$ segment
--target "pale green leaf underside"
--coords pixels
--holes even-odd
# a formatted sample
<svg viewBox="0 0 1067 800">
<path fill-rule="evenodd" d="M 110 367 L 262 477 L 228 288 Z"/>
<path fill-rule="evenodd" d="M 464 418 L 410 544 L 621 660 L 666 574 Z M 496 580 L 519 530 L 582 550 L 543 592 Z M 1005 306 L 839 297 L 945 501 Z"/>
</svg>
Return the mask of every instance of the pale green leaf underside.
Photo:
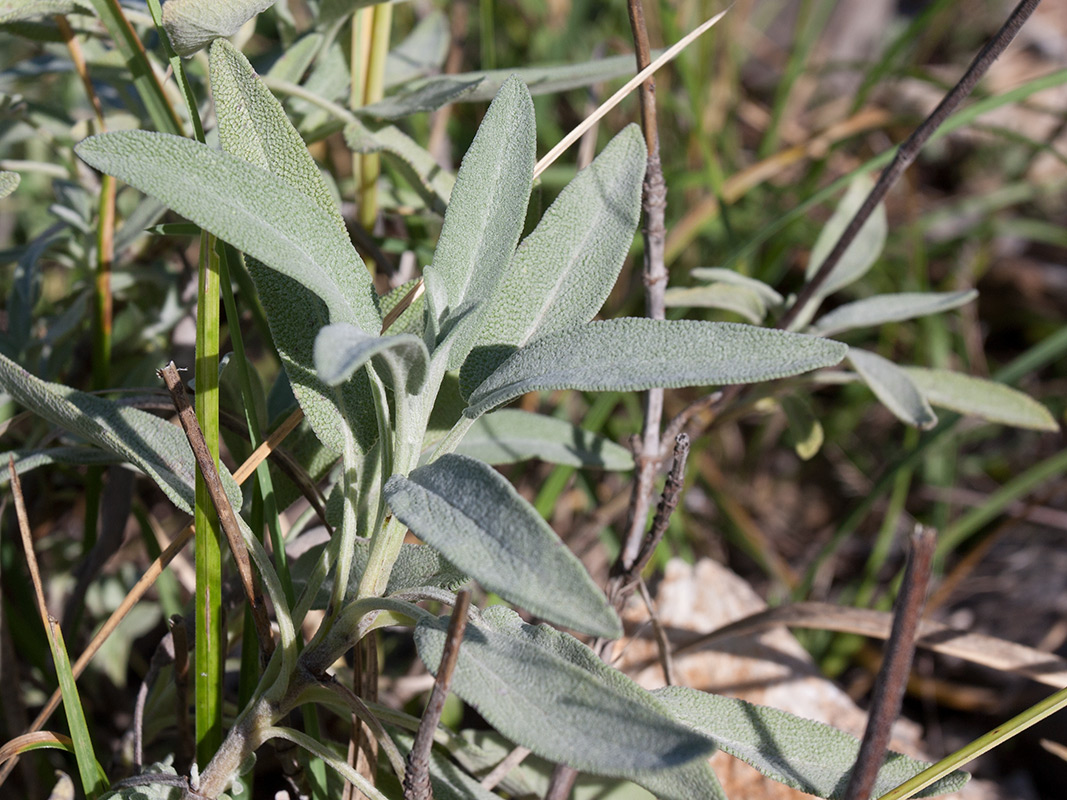
<svg viewBox="0 0 1067 800">
<path fill-rule="evenodd" d="M 840 259 L 828 279 L 819 290 L 819 297 L 825 297 L 861 278 L 870 269 L 880 256 L 885 244 L 888 226 L 884 204 L 879 204 Z M 810 280 L 818 270 L 871 190 L 873 183 L 869 176 L 859 176 L 852 182 L 838 206 L 821 231 L 812 250 L 806 274 L 806 280 Z"/>
<path fill-rule="evenodd" d="M 881 403 L 904 423 L 926 430 L 936 424 L 937 418 L 926 399 L 906 372 L 892 362 L 876 354 L 855 348 L 849 348 L 848 358 L 861 378 L 874 393 Z"/>
<path fill-rule="evenodd" d="M 399 92 L 374 103 L 359 108 L 355 112 L 361 115 L 386 120 L 396 120 L 416 113 L 432 111 L 468 96 L 481 83 L 480 79 L 467 80 L 454 76 L 442 76 L 412 83 Z"/>
<path fill-rule="evenodd" d="M 461 370 L 461 390 L 467 395 L 516 349 L 534 339 L 590 320 L 603 305 L 617 278 L 630 247 L 639 218 L 642 183 L 648 154 L 640 129 L 633 124 L 622 131 L 587 168 L 578 173 L 548 209 L 533 232 L 523 240 L 508 265 L 470 353 Z"/>
<path fill-rule="evenodd" d="M 702 759 L 712 751 L 711 742 L 672 720 L 650 694 L 631 682 L 628 690 L 558 655 L 550 643 L 547 647 L 538 640 L 547 636 L 564 636 L 555 631 L 523 625 L 515 613 L 498 606 L 486 610 L 480 623 L 468 623 L 452 682 L 453 691 L 476 709 L 500 733 L 537 754 L 595 774 L 632 778 L 649 770 L 707 768 Z M 421 621 L 415 629 L 415 639 L 421 659 L 433 673 L 438 669 L 449 618 L 430 622 Z M 696 793 L 676 800 L 690 800 Z"/>
<path fill-rule="evenodd" d="M 180 428 L 160 418 L 135 408 L 120 406 L 109 400 L 84 393 L 62 385 L 42 381 L 0 354 L 0 385 L 21 405 L 52 423 L 127 461 L 147 473 L 179 509 L 191 514 L 194 498 L 195 462 L 189 444 Z M 226 492 L 235 508 L 241 507 L 241 491 L 224 466 L 219 466 Z"/>
<path fill-rule="evenodd" d="M 979 295 L 974 289 L 954 292 L 938 293 L 905 293 L 880 295 L 843 305 L 820 317 L 811 327 L 811 331 L 823 335 L 833 335 L 840 332 L 854 329 L 879 326 L 883 324 L 917 318 L 957 308 L 975 299 Z"/>
<path fill-rule="evenodd" d="M 369 274 L 350 243 L 327 212 L 278 177 L 239 158 L 184 138 L 142 130 L 98 134 L 81 142 L 75 150 L 87 163 L 166 203 L 173 210 L 275 270 L 303 284 L 328 306 L 331 322 L 347 321 L 373 333 L 381 326 Z"/>
<path fill-rule="evenodd" d="M 409 35 L 387 54 L 385 67 L 384 86 L 388 88 L 439 72 L 448 54 L 451 38 L 448 18 L 443 12 L 434 10 L 430 12 L 417 23 Z"/>
<path fill-rule="evenodd" d="M 320 33 L 312 31 L 303 36 L 287 48 L 271 66 L 265 75 L 278 80 L 293 83 L 299 83 L 310 66 L 324 43 L 325 37 Z"/>
<path fill-rule="evenodd" d="M 13 193 L 20 183 L 21 177 L 19 173 L 10 171 L 0 171 L 0 198 L 3 198 Z"/>
<path fill-rule="evenodd" d="M 163 23 L 176 52 L 183 56 L 188 56 L 211 43 L 215 38 L 232 36 L 248 21 L 271 6 L 277 0 L 168 0 L 163 6 Z"/>
<path fill-rule="evenodd" d="M 328 384 L 335 386 L 344 382 L 376 355 L 389 355 L 389 363 L 396 376 L 402 371 L 407 381 L 407 391 L 411 394 L 417 393 L 424 381 L 429 357 L 424 344 L 418 337 L 408 334 L 381 337 L 368 335 L 352 325 L 341 323 L 324 327 L 319 331 L 315 341 L 315 361 L 319 377 Z"/>
<path fill-rule="evenodd" d="M 621 624 L 603 594 L 582 565 L 528 502 L 524 500 L 507 480 L 489 466 L 474 459 L 452 454 L 412 471 L 408 477 L 395 475 L 387 483 L 384 492 L 393 513 L 418 537 L 442 553 L 454 565 L 480 582 L 484 587 L 550 621 L 589 634 L 613 638 L 621 634 Z"/>
<path fill-rule="evenodd" d="M 535 149 L 534 107 L 527 88 L 515 78 L 505 83 L 489 108 L 459 169 L 432 264 L 424 270 L 425 293 L 435 347 L 450 332 L 447 369 L 458 369 L 470 351 L 506 266 L 511 259 L 523 227 L 532 184 Z"/>
<path fill-rule="evenodd" d="M 692 386 L 749 383 L 775 379 L 837 364 L 849 349 L 838 342 L 745 325 L 678 320 L 671 321 L 626 318 L 592 322 L 541 338 L 516 352 L 474 391 L 464 415 L 474 418 L 529 391 L 576 389 L 591 391 L 625 391 Z"/>
<path fill-rule="evenodd" d="M 693 278 L 708 282 L 718 282 L 745 287 L 754 291 L 762 297 L 766 306 L 778 306 L 784 303 L 784 298 L 777 290 L 760 280 L 744 275 L 731 269 L 716 267 L 697 267 L 692 269 L 690 273 Z"/>
<path fill-rule="evenodd" d="M 383 151 L 394 159 L 401 172 L 426 203 L 429 209 L 444 215 L 456 177 L 437 163 L 433 156 L 397 127 L 390 125 L 373 132 L 357 121 L 348 124 L 344 129 L 344 138 L 349 148 L 358 153 L 369 153 Z"/>
<path fill-rule="evenodd" d="M 766 315 L 766 307 L 762 296 L 749 287 L 719 282 L 704 286 L 667 288 L 664 299 L 666 307 L 699 308 L 711 308 L 733 312 L 743 317 L 753 324 L 760 324 Z"/>
<path fill-rule="evenodd" d="M 926 397 L 931 404 L 963 414 L 976 416 L 989 421 L 1028 429 L 1054 431 L 1060 428 L 1046 407 L 1025 394 L 1004 384 L 951 371 L 905 366 L 904 371 Z"/>
<path fill-rule="evenodd" d="M 537 458 L 548 462 L 579 467 L 595 467 L 616 472 L 633 468 L 633 457 L 629 450 L 603 437 L 574 425 L 564 420 L 514 409 L 504 409 L 478 418 L 461 441 L 454 452 L 492 464 L 506 464 L 533 458 Z"/>
<path fill-rule="evenodd" d="M 798 717 L 780 710 L 751 704 L 744 701 L 682 687 L 669 686 L 654 691 L 652 695 L 668 706 L 677 719 L 715 741 L 719 748 L 753 766 L 764 775 L 791 787 L 818 797 L 834 799 L 841 797 L 859 750 L 859 740 L 828 725 Z M 920 772 L 930 765 L 890 751 L 879 774 L 871 797 L 879 797 Z M 955 772 L 922 791 L 916 797 L 932 797 L 959 790 L 969 777 L 965 772 Z"/>
</svg>

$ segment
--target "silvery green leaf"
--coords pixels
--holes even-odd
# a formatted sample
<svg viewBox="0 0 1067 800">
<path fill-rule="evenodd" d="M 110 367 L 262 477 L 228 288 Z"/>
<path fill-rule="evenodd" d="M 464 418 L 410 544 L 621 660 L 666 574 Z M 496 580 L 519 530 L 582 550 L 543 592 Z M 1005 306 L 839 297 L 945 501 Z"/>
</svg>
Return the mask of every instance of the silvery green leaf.
<svg viewBox="0 0 1067 800">
<path fill-rule="evenodd" d="M 529 93 L 522 81 L 513 79 L 506 82 L 490 106 L 459 169 L 432 264 L 424 272 L 429 328 L 435 348 L 449 337 L 447 369 L 459 368 L 470 351 L 522 231 L 532 184 L 535 138 L 534 110 Z"/>
<path fill-rule="evenodd" d="M 470 579 L 430 546 L 404 543 L 401 548 L 388 580 L 385 596 L 403 595 L 433 589 L 455 592 Z M 300 594 L 322 553 L 325 543 L 310 548 L 292 562 L 290 569 L 296 594 Z M 356 596 L 360 579 L 369 559 L 370 539 L 357 539 L 354 552 L 347 596 Z M 325 578 L 311 607 L 317 609 L 326 609 L 332 590 L 333 576 L 332 571 Z"/>
<path fill-rule="evenodd" d="M 244 56 L 226 40 L 220 39 L 211 46 L 211 74 L 220 141 L 224 151 L 271 173 L 320 209 L 349 248 L 347 229 L 319 169 L 277 99 L 265 88 Z M 329 389 L 315 374 L 313 354 L 314 332 L 331 321 L 334 315 L 327 304 L 295 279 L 268 268 L 259 260 L 249 256 L 247 262 L 270 325 L 272 336 L 291 384 L 305 414 L 322 441 L 337 453 L 344 448 L 343 425 L 351 430 L 362 450 L 366 450 L 378 435 L 368 379 L 363 374 L 337 391 Z"/>
<path fill-rule="evenodd" d="M 103 465 L 116 463 L 118 459 L 111 453 L 93 447 L 81 446 L 61 446 L 25 451 L 13 451 L 0 453 L 0 463 L 7 464 L 10 457 L 15 459 L 16 474 L 21 475 L 40 467 L 55 464 Z M 0 487 L 6 487 L 10 479 L 8 473 L 0 474 Z"/>
<path fill-rule="evenodd" d="M 831 335 L 853 329 L 878 326 L 887 323 L 917 318 L 953 309 L 970 302 L 976 298 L 978 293 L 972 290 L 942 293 L 904 293 L 879 295 L 843 305 L 820 317 L 811 327 L 811 331 L 823 335 Z"/>
<path fill-rule="evenodd" d="M 880 256 L 885 245 L 888 227 L 884 204 L 879 204 L 859 232 L 819 291 L 819 297 L 825 297 L 852 283 L 866 274 Z M 865 174 L 853 180 L 841 201 L 821 231 L 812 250 L 806 274 L 806 280 L 810 280 L 818 270 L 873 187 L 873 180 Z"/>
<path fill-rule="evenodd" d="M 430 209 L 444 215 L 456 179 L 449 171 L 441 168 L 432 155 L 399 129 L 391 125 L 372 132 L 357 121 L 348 124 L 344 129 L 345 141 L 349 148 L 358 153 L 369 153 L 383 151 L 394 159 L 402 174 L 419 194 Z"/>
<path fill-rule="evenodd" d="M 536 229 L 522 241 L 509 263 L 461 372 L 461 390 L 467 395 L 515 350 L 538 337 L 590 320 L 602 306 L 614 284 L 631 245 L 640 214 L 641 189 L 647 161 L 647 149 L 638 125 L 630 125 L 614 138 L 604 151 L 572 180 L 544 214 Z"/>
<path fill-rule="evenodd" d="M 781 405 L 786 417 L 794 448 L 798 456 L 803 460 L 809 460 L 817 454 L 821 448 L 824 441 L 824 432 L 820 422 L 815 416 L 810 405 L 805 398 L 797 395 L 786 395 L 781 398 Z"/>
<path fill-rule="evenodd" d="M 498 605 L 485 611 L 481 623 L 468 623 L 453 676 L 452 691 L 473 707 L 501 734 L 539 755 L 591 773 L 633 779 L 681 773 L 711 774 L 704 759 L 713 749 L 709 740 L 672 720 L 652 695 L 619 673 L 621 681 L 605 677 L 613 671 L 590 652 L 581 666 L 554 651 L 562 647 L 555 640 L 566 635 L 545 626 L 537 628 L 523 624 L 515 613 Z M 448 617 L 430 622 L 420 620 L 414 634 L 420 656 L 431 672 L 437 672 L 448 626 Z M 708 794 L 663 794 L 653 789 L 663 800 L 690 800 Z M 570 636 L 573 648 L 585 647 Z M 689 788 L 708 786 L 693 780 Z"/>
<path fill-rule="evenodd" d="M 376 331 L 380 325 L 369 272 L 328 211 L 280 178 L 237 157 L 181 137 L 144 131 L 124 131 L 100 134 L 82 141 L 75 150 L 87 163 L 167 203 L 171 209 L 244 252 L 304 285 L 326 303 L 332 322 L 347 321 L 367 331 Z"/>
<path fill-rule="evenodd" d="M 168 0 L 163 6 L 163 23 L 175 51 L 181 56 L 190 56 L 216 39 L 232 36 L 247 22 L 274 4 L 275 0 Z"/>
<path fill-rule="evenodd" d="M 593 635 L 614 638 L 621 634 L 621 624 L 606 598 L 579 561 L 542 518 L 505 478 L 483 462 L 451 453 L 404 476 L 393 475 L 383 490 L 394 515 L 422 540 L 442 553 L 451 563 L 480 582 L 486 588 L 552 622 Z"/>
<path fill-rule="evenodd" d="M 473 392 L 464 414 L 472 419 L 529 391 L 575 389 L 590 391 L 624 391 L 691 386 L 748 383 L 776 379 L 836 364 L 845 356 L 847 346 L 827 340 L 740 324 L 634 318 L 590 322 L 537 340 L 513 354 Z"/>
<path fill-rule="evenodd" d="M 432 111 L 463 98 L 471 93 L 481 83 L 480 79 L 466 80 L 452 76 L 442 76 L 415 82 L 406 86 L 400 91 L 381 100 L 361 107 L 355 110 L 357 114 L 385 120 L 396 120 L 416 113 Z"/>
<path fill-rule="evenodd" d="M 926 399 L 913 381 L 905 371 L 892 362 L 874 353 L 851 347 L 848 352 L 848 358 L 864 382 L 870 387 L 881 403 L 904 423 L 926 430 L 936 424 L 937 418 Z"/>
<path fill-rule="evenodd" d="M 754 705 L 742 700 L 706 693 L 683 687 L 669 686 L 651 692 L 655 697 L 668 706 L 676 719 L 714 740 L 720 749 L 748 763 L 764 775 L 793 788 L 822 798 L 835 799 L 842 796 L 859 750 L 859 740 L 826 724 L 801 718 L 777 709 Z M 872 797 L 879 797 L 931 765 L 891 751 L 878 775 Z M 967 773 L 956 771 L 920 792 L 916 797 L 932 797 L 958 791 L 970 777 Z"/>
<path fill-rule="evenodd" d="M 406 391 L 410 394 L 415 394 L 420 390 L 425 379 L 429 356 L 421 339 L 410 334 L 379 336 L 372 336 L 347 323 L 339 323 L 324 327 L 319 331 L 315 341 L 315 361 L 319 377 L 329 385 L 335 386 L 344 382 L 375 356 L 384 356 L 395 380 L 406 380 Z"/>
<path fill-rule="evenodd" d="M 135 408 L 120 406 L 109 400 L 38 379 L 0 354 L 0 385 L 22 406 L 52 423 L 81 437 L 143 470 L 179 509 L 191 514 L 194 500 L 195 461 L 188 443 L 180 428 L 160 418 Z M 235 508 L 241 507 L 241 491 L 226 468 L 220 465 L 220 471 L 227 494 Z"/>
<path fill-rule="evenodd" d="M 75 12 L 78 6 L 73 0 L 0 0 L 0 24 L 8 24 L 41 18 L 48 18 L 61 14 L 69 14 Z"/>
<path fill-rule="evenodd" d="M 311 65 L 325 41 L 325 37 L 319 32 L 309 32 L 287 48 L 272 65 L 266 74 L 271 78 L 292 83 L 298 84 Z"/>
<path fill-rule="evenodd" d="M 1019 391 L 1001 383 L 974 377 L 948 370 L 904 367 L 905 372 L 931 404 L 963 414 L 976 416 L 989 421 L 1026 429 L 1056 431 L 1059 427 L 1056 421 L 1045 406 Z"/>
<path fill-rule="evenodd" d="M 704 286 L 686 287 L 673 287 L 666 290 L 664 299 L 666 306 L 689 308 L 695 307 L 719 309 L 733 312 L 743 317 L 753 324 L 761 324 L 766 314 L 766 307 L 762 296 L 748 287 L 720 282 Z"/>
<path fill-rule="evenodd" d="M 220 143 L 224 151 L 280 177 L 292 188 L 303 193 L 334 221 L 340 231 L 347 237 L 347 229 L 323 177 L 300 135 L 292 125 L 280 103 L 261 81 L 244 55 L 225 39 L 220 39 L 212 44 L 210 52 L 211 87 L 216 109 Z"/>
<path fill-rule="evenodd" d="M 581 428 L 565 420 L 515 409 L 503 409 L 481 417 L 475 421 L 454 452 L 492 464 L 505 464 L 535 458 L 553 463 L 581 467 L 595 467 L 607 470 L 620 471 L 633 469 L 633 457 L 629 450 L 603 437 Z"/>
<path fill-rule="evenodd" d="M 619 55 L 584 62 L 560 65 L 539 66 L 460 73 L 449 77 L 462 82 L 474 82 L 477 88 L 458 98 L 462 102 L 482 102 L 492 99 L 510 76 L 515 75 L 528 86 L 532 95 L 550 94 L 588 86 L 616 78 L 631 77 L 636 73 L 634 57 L 630 55 Z M 436 79 L 426 79 L 412 84 L 413 89 L 428 84 Z M 653 58 L 660 53 L 653 51 Z"/>
<path fill-rule="evenodd" d="M 448 20 L 444 13 L 434 10 L 421 19 L 407 37 L 387 54 L 384 77 L 384 88 L 388 88 L 439 72 L 448 54 L 451 38 Z"/>
<path fill-rule="evenodd" d="M 692 277 L 701 281 L 725 283 L 745 287 L 754 291 L 762 297 L 766 306 L 778 306 L 784 303 L 784 298 L 777 290 L 760 280 L 744 275 L 731 269 L 716 267 L 697 267 L 689 271 Z"/>
<path fill-rule="evenodd" d="M 21 177 L 19 173 L 10 171 L 0 171 L 0 199 L 13 193 L 19 184 Z"/>
</svg>

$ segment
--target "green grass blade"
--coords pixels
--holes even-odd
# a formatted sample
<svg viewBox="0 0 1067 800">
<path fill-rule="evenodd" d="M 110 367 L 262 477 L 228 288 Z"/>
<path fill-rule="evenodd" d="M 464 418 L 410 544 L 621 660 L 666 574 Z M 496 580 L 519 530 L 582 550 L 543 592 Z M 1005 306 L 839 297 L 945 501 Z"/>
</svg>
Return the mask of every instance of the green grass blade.
<svg viewBox="0 0 1067 800">
<path fill-rule="evenodd" d="M 87 797 L 91 800 L 108 788 L 108 782 L 95 756 L 92 739 L 88 728 L 60 627 L 57 621 L 49 615 L 48 621 L 49 640 L 62 696 L 64 707 L 82 786 Z"/>
</svg>

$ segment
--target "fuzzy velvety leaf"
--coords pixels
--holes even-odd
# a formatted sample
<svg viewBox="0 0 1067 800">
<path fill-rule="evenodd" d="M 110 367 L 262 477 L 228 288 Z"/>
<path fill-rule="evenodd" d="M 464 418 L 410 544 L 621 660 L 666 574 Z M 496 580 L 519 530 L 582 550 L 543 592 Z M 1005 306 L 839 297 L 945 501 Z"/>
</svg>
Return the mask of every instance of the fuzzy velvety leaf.
<svg viewBox="0 0 1067 800">
<path fill-rule="evenodd" d="M 415 113 L 432 111 L 466 96 L 479 85 L 481 79 L 467 80 L 451 76 L 441 76 L 413 83 L 399 92 L 374 103 L 356 109 L 357 114 L 387 120 L 399 119 Z"/>
<path fill-rule="evenodd" d="M 858 374 L 885 406 L 903 422 L 926 430 L 936 424 L 937 418 L 926 399 L 913 381 L 905 371 L 892 362 L 876 354 L 850 347 L 848 359 L 856 369 Z"/>
<path fill-rule="evenodd" d="M 666 776 L 672 772 L 709 774 L 711 770 L 703 760 L 713 749 L 709 740 L 674 721 L 651 694 L 601 662 L 590 650 L 580 666 L 557 652 L 562 648 L 585 648 L 575 639 L 545 626 L 528 626 L 512 611 L 496 605 L 484 612 L 482 622 L 467 624 L 451 688 L 506 737 L 544 757 L 570 765 L 582 771 L 637 780 L 639 776 Z M 433 673 L 437 671 L 446 635 L 448 617 L 431 622 L 419 621 L 414 635 L 421 659 Z M 680 800 L 710 796 L 699 792 L 681 795 L 656 792 L 659 797 Z M 688 788 L 707 788 L 695 779 Z M 606 677 L 615 671 L 620 679 Z"/>
<path fill-rule="evenodd" d="M 821 297 L 827 296 L 859 279 L 870 269 L 880 256 L 884 247 L 888 229 L 884 204 L 879 204 L 834 268 L 831 274 L 818 292 Z M 871 190 L 873 183 L 869 176 L 860 176 L 853 181 L 831 217 L 821 231 L 812 250 L 805 278 L 809 281 L 816 273 Z"/>
<path fill-rule="evenodd" d="M 616 443 L 561 419 L 514 409 L 504 409 L 478 418 L 461 441 L 454 452 L 492 464 L 505 464 L 535 458 L 553 463 L 581 467 L 594 467 L 616 471 L 630 470 L 633 466 L 632 452 Z"/>
<path fill-rule="evenodd" d="M 384 596 L 426 593 L 433 590 L 455 592 L 470 579 L 430 546 L 404 543 L 401 547 L 399 554 L 391 572 Z M 290 567 L 296 593 L 298 597 L 322 554 L 325 544 L 311 547 L 297 558 Z M 360 579 L 369 559 L 370 539 L 357 539 L 354 552 L 347 596 L 356 596 Z M 330 599 L 333 583 L 332 572 L 326 576 L 311 607 L 317 609 L 325 609 Z"/>
<path fill-rule="evenodd" d="M 737 324 L 681 320 L 667 321 L 636 318 L 592 322 L 541 338 L 516 352 L 474 391 L 464 414 L 472 418 L 530 391 L 564 389 L 633 391 L 656 387 L 673 388 L 688 386 L 750 383 L 789 376 L 838 363 L 847 351 L 846 345 L 813 337 Z"/>
<path fill-rule="evenodd" d="M 366 153 L 383 151 L 394 159 L 401 172 L 426 203 L 429 209 L 444 215 L 456 178 L 437 163 L 433 156 L 397 127 L 391 125 L 372 132 L 357 121 L 347 124 L 344 130 L 345 143 L 355 152 Z"/>
<path fill-rule="evenodd" d="M 135 408 L 120 406 L 109 400 L 38 379 L 0 354 L 0 385 L 21 405 L 52 423 L 79 436 L 143 470 L 182 511 L 193 513 L 195 462 L 187 440 L 180 428 L 160 418 Z M 241 491 L 226 468 L 220 464 L 220 471 L 227 494 L 235 508 L 241 507 Z"/>
<path fill-rule="evenodd" d="M 1059 428 L 1054 418 L 1044 406 L 1023 393 L 1004 384 L 970 376 L 953 371 L 915 367 L 904 367 L 905 372 L 931 404 L 963 414 L 976 416 L 989 421 L 1027 429 L 1054 431 Z"/>
<path fill-rule="evenodd" d="M 72 0 L 0 0 L 0 24 L 4 25 L 29 20 L 50 17 L 60 14 L 69 14 L 75 12 L 79 5 Z"/>
<path fill-rule="evenodd" d="M 613 638 L 621 634 L 621 624 L 604 595 L 583 566 L 536 511 L 505 478 L 483 462 L 451 453 L 412 471 L 408 477 L 394 475 L 386 484 L 385 495 L 394 515 L 416 535 L 488 589 L 550 621 L 589 634 Z"/>
<path fill-rule="evenodd" d="M 734 312 L 754 324 L 760 324 L 766 315 L 766 307 L 760 294 L 748 287 L 720 282 L 704 286 L 666 289 L 664 300 L 667 307 L 675 307 L 690 308 L 695 307 L 712 308 Z"/>
<path fill-rule="evenodd" d="M 395 380 L 405 380 L 408 393 L 413 394 L 418 392 L 425 379 L 429 356 L 421 339 L 410 334 L 387 336 L 372 336 L 349 324 L 339 323 L 322 328 L 315 339 L 315 362 L 320 378 L 332 387 L 344 382 L 375 356 L 385 357 Z"/>
<path fill-rule="evenodd" d="M 330 214 L 282 179 L 237 157 L 184 138 L 142 130 L 99 134 L 80 143 L 75 149 L 85 162 L 165 202 L 173 210 L 270 267 L 305 285 L 327 305 L 331 322 L 347 321 L 373 333 L 381 324 L 368 271 Z"/>
<path fill-rule="evenodd" d="M 522 232 L 532 183 L 535 127 L 532 101 L 525 85 L 515 78 L 505 83 L 490 107 L 459 169 L 432 264 L 424 272 L 429 323 L 436 345 L 449 335 L 448 369 L 458 368 L 467 356 Z"/>
<path fill-rule="evenodd" d="M 299 84 L 320 50 L 325 40 L 324 36 L 317 32 L 309 32 L 288 47 L 271 66 L 266 74 L 271 78 L 286 82 Z"/>
<path fill-rule="evenodd" d="M 350 251 L 347 230 L 327 185 L 298 132 L 292 126 L 279 102 L 264 86 L 245 57 L 223 38 L 211 45 L 211 74 L 221 145 L 226 152 L 271 173 L 314 204 L 335 227 Z M 328 447 L 338 452 L 344 448 L 343 426 L 350 429 L 362 450 L 367 450 L 378 434 L 367 377 L 361 376 L 338 391 L 331 389 L 316 376 L 313 357 L 314 333 L 334 318 L 329 305 L 290 276 L 271 270 L 258 259 L 248 257 L 248 265 L 269 322 L 273 338 L 295 394 L 315 432 Z M 377 325 L 368 329 L 376 334 Z"/>
<path fill-rule="evenodd" d="M 275 0 L 168 0 L 163 6 L 163 23 L 176 52 L 183 56 L 189 56 L 219 38 L 232 36 L 248 21 L 274 4 Z"/>
<path fill-rule="evenodd" d="M 653 695 L 667 706 L 678 720 L 714 740 L 719 748 L 753 766 L 764 775 L 798 790 L 824 798 L 841 798 L 859 750 L 859 740 L 828 725 L 798 717 L 780 710 L 751 704 L 742 700 L 706 693 L 683 687 L 668 686 L 654 691 Z M 879 797 L 930 765 L 890 751 L 878 777 L 871 797 Z M 919 793 L 917 797 L 932 797 L 956 791 L 964 785 L 969 775 L 956 771 Z"/>
<path fill-rule="evenodd" d="M 878 326 L 886 323 L 912 319 L 953 309 L 970 302 L 979 295 L 973 290 L 942 293 L 905 293 L 880 295 L 843 305 L 820 317 L 812 326 L 811 331 L 823 335 L 831 335 L 852 329 Z"/>
<path fill-rule="evenodd" d="M 580 172 L 557 197 L 533 232 L 523 240 L 511 260 L 489 307 L 474 345 L 461 370 L 461 390 L 467 395 L 516 349 L 534 339 L 590 320 L 600 309 L 611 290 L 632 243 L 640 212 L 641 189 L 647 161 L 647 150 L 640 129 L 633 124 L 620 133 L 588 167 Z"/>
<path fill-rule="evenodd" d="M 744 275 L 734 270 L 718 267 L 696 267 L 689 272 L 694 279 L 709 282 L 725 283 L 749 288 L 761 296 L 767 306 L 780 306 L 784 301 L 782 295 L 772 287 L 760 280 Z"/>
<path fill-rule="evenodd" d="M 20 173 L 9 171 L 0 171 L 0 198 L 6 197 L 16 190 L 21 178 Z"/>
</svg>

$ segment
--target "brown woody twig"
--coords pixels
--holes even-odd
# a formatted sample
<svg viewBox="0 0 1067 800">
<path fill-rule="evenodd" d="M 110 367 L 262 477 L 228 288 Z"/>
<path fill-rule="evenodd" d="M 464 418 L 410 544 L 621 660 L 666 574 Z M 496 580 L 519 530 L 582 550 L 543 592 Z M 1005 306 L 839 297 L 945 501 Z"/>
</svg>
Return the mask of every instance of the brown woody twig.
<svg viewBox="0 0 1067 800">
<path fill-rule="evenodd" d="M 936 533 L 931 529 L 919 527 L 912 536 L 910 555 L 896 603 L 891 633 L 885 649 L 885 658 L 876 682 L 866 728 L 857 759 L 844 794 L 845 800 L 866 800 L 871 794 L 880 768 L 884 760 L 891 736 L 892 726 L 898 717 L 914 654 L 917 633 L 930 577 L 936 542 Z"/>
<path fill-rule="evenodd" d="M 256 588 L 247 549 L 231 505 L 223 487 L 218 471 L 173 361 L 156 373 L 164 380 L 178 413 L 180 423 L 190 444 L 198 467 L 204 479 L 206 487 L 217 512 L 235 562 L 244 591 L 251 608 L 257 636 L 260 647 L 261 660 L 265 663 L 273 652 L 274 644 L 270 624 L 263 601 Z"/>
<path fill-rule="evenodd" d="M 429 774 L 430 753 L 434 735 L 441 717 L 458 657 L 466 625 L 471 595 L 469 590 L 463 590 L 458 594 L 451 618 L 435 683 L 419 726 L 409 755 L 404 780 L 404 800 L 433 800 Z"/>
</svg>

